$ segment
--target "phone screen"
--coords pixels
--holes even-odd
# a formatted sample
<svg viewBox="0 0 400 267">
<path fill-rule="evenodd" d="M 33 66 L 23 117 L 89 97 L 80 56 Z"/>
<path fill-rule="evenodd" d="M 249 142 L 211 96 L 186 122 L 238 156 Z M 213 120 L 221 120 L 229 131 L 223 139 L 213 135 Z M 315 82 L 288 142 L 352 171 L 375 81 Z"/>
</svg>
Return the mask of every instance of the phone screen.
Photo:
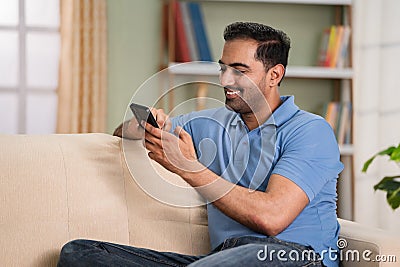
<svg viewBox="0 0 400 267">
<path fill-rule="evenodd" d="M 145 121 L 150 124 L 154 127 L 159 128 L 159 127 L 156 121 L 149 108 L 145 106 L 134 103 L 133 102 L 130 106 L 130 108 L 140 125 L 141 121 Z"/>
</svg>

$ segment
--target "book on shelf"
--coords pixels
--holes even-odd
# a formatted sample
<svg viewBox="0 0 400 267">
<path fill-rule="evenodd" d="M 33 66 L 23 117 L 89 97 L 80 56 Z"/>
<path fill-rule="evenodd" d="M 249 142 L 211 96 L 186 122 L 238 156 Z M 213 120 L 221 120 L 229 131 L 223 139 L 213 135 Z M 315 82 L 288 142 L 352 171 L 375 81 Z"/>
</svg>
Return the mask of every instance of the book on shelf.
<svg viewBox="0 0 400 267">
<path fill-rule="evenodd" d="M 327 61 L 327 52 L 329 40 L 330 32 L 330 28 L 326 28 L 323 32 L 321 38 L 319 51 L 318 58 L 318 66 L 324 66 L 326 61 Z"/>
<path fill-rule="evenodd" d="M 343 36 L 340 48 L 339 50 L 340 50 L 336 65 L 337 68 L 344 68 L 348 62 L 347 63 L 348 58 L 349 46 L 350 41 L 351 29 L 348 25 L 347 27 L 344 27 L 343 34 Z"/>
<path fill-rule="evenodd" d="M 335 43 L 336 37 L 336 26 L 332 25 L 330 28 L 329 34 L 328 45 L 327 50 L 326 48 L 327 53 L 325 58 L 326 58 L 323 66 L 326 67 L 330 67 L 333 57 L 335 47 L 336 41 Z"/>
<path fill-rule="evenodd" d="M 325 109 L 324 116 L 327 122 L 329 123 L 333 130 L 337 139 L 339 145 L 349 144 L 351 139 L 351 123 L 352 117 L 351 102 L 330 102 L 325 105 Z"/>
<path fill-rule="evenodd" d="M 330 61 L 328 67 L 335 68 L 338 59 L 339 53 L 340 48 L 343 36 L 343 30 L 344 30 L 343 26 L 339 25 L 340 26 L 335 26 L 335 34 L 332 47 L 331 56 Z"/>
<path fill-rule="evenodd" d="M 169 6 L 167 2 L 163 2 L 161 12 L 161 34 L 160 38 L 161 46 L 161 54 L 165 54 L 165 50 L 168 46 L 168 33 L 169 29 L 168 25 L 169 15 Z M 161 58 L 159 68 L 160 70 L 165 68 L 164 62 L 165 60 L 165 58 Z"/>
<path fill-rule="evenodd" d="M 191 57 L 189 48 L 189 44 L 185 28 L 183 16 L 180 3 L 178 1 L 174 1 L 176 2 L 173 2 L 173 6 L 175 17 L 174 16 L 175 36 L 175 61 L 178 62 L 187 62 L 191 61 Z"/>
<path fill-rule="evenodd" d="M 193 30 L 199 54 L 199 60 L 204 61 L 212 61 L 212 57 L 205 26 L 204 23 L 203 15 L 201 7 L 199 3 L 195 2 L 187 2 L 188 7 L 190 15 L 190 17 L 192 20 Z"/>
<path fill-rule="evenodd" d="M 186 38 L 187 43 L 189 48 L 191 61 L 198 61 L 199 59 L 198 53 L 199 54 L 194 33 L 193 27 L 193 23 L 191 19 L 190 14 L 188 7 L 187 2 L 179 2 L 180 6 L 180 11 L 182 12 L 182 16 Z"/>
<path fill-rule="evenodd" d="M 333 131 L 336 131 L 337 122 L 338 120 L 339 108 L 340 106 L 338 102 L 328 102 L 325 109 L 326 110 L 324 116 L 326 120 L 330 125 L 332 127 Z"/>
<path fill-rule="evenodd" d="M 349 102 L 344 102 L 346 103 L 342 103 L 341 114 L 338 127 L 336 134 L 338 142 L 339 145 L 346 144 L 350 143 L 351 125 L 352 116 L 351 115 L 351 103 Z"/>
<path fill-rule="evenodd" d="M 318 66 L 333 68 L 345 68 L 348 55 L 348 53 L 350 36 L 351 30 L 348 25 L 333 25 L 323 30 L 318 54 Z"/>
<path fill-rule="evenodd" d="M 176 62 L 203 61 L 212 61 L 212 57 L 205 26 L 204 24 L 203 13 L 200 4 L 196 2 L 176 1 L 172 1 L 171 5 L 173 17 L 174 37 L 174 56 L 172 60 Z"/>
</svg>

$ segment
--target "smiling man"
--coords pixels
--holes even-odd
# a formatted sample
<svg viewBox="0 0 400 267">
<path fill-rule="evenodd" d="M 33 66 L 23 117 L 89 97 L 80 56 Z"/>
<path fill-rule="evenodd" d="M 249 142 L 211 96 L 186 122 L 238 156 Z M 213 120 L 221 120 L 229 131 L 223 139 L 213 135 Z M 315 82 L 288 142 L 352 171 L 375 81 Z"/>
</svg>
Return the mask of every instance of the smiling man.
<svg viewBox="0 0 400 267">
<path fill-rule="evenodd" d="M 323 118 L 301 110 L 295 105 L 293 96 L 279 96 L 279 86 L 284 76 L 290 47 L 290 39 L 283 32 L 262 24 L 237 22 L 227 26 L 224 33 L 225 43 L 220 61 L 220 81 L 225 91 L 226 107 L 191 113 L 169 119 L 162 110 L 152 109 L 161 129 L 145 124 L 145 145 L 149 152 L 149 157 L 178 175 L 201 193 L 210 202 L 207 206 L 212 251 L 206 255 L 195 256 L 153 251 L 146 249 L 86 240 L 75 240 L 65 245 L 61 253 L 59 266 L 102 266 L 106 265 L 133 266 L 338 266 L 337 256 L 331 253 L 336 250 L 339 227 L 336 215 L 336 189 L 337 177 L 343 167 L 339 159 L 339 150 L 332 130 Z M 137 136 L 137 123 L 131 123 L 124 133 L 124 137 Z M 209 145 L 203 140 L 212 140 L 213 144 Z"/>
</svg>

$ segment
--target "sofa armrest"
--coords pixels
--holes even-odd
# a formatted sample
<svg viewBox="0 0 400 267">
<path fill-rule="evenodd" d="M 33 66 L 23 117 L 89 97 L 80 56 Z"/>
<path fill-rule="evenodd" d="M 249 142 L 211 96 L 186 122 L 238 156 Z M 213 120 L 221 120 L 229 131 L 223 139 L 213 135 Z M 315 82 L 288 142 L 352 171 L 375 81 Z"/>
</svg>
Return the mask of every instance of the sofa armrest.
<svg viewBox="0 0 400 267">
<path fill-rule="evenodd" d="M 361 267 L 384 266 L 397 266 L 398 262 L 400 262 L 400 239 L 393 234 L 383 230 L 381 230 L 354 222 L 342 219 L 338 219 L 341 226 L 338 245 L 342 250 L 340 254 L 341 260 L 341 266 Z"/>
</svg>

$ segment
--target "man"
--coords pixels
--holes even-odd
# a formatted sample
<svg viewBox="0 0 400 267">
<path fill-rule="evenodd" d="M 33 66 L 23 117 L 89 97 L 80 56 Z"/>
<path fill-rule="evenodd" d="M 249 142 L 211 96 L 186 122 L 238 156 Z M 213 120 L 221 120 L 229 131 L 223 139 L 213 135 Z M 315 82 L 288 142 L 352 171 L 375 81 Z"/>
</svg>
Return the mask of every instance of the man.
<svg viewBox="0 0 400 267">
<path fill-rule="evenodd" d="M 166 252 L 161 252 L 100 242 L 83 240 L 73 241 L 64 246 L 60 258 L 59 266 L 71 265 L 75 266 L 84 265 L 158 266 L 162 265 L 221 266 L 337 266 L 336 244 L 339 228 L 336 216 L 336 184 L 338 175 L 343 167 L 339 160 L 339 151 L 332 129 L 322 118 L 298 109 L 292 97 L 281 97 L 278 88 L 284 76 L 291 41 L 283 32 L 261 24 L 237 22 L 227 26 L 224 33 L 225 42 L 220 62 L 221 68 L 220 81 L 225 90 L 226 107 L 187 114 L 170 119 L 160 110 L 152 109 L 161 130 L 143 122 L 145 130 L 145 143 L 149 157 L 178 175 L 201 193 L 210 202 L 207 206 L 212 251 L 209 255 L 192 256 Z M 137 123 L 131 123 L 124 133 L 124 137 L 137 137 Z M 213 146 L 204 145 L 203 140 L 213 140 Z"/>
</svg>

